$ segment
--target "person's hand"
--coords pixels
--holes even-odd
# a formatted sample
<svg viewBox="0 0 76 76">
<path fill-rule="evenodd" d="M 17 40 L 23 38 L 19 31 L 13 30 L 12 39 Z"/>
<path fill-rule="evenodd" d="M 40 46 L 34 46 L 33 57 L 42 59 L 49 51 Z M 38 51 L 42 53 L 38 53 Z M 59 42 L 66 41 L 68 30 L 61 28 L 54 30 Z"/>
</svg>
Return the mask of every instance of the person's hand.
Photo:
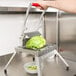
<svg viewBox="0 0 76 76">
<path fill-rule="evenodd" d="M 35 3 L 37 3 L 41 6 L 37 7 L 38 8 L 43 10 L 44 8 L 44 10 L 48 8 L 49 7 L 55 8 L 60 10 L 65 11 L 71 13 L 76 13 L 76 0 L 49 0 L 51 1 L 45 0 L 47 1 L 39 1 Z"/>
</svg>

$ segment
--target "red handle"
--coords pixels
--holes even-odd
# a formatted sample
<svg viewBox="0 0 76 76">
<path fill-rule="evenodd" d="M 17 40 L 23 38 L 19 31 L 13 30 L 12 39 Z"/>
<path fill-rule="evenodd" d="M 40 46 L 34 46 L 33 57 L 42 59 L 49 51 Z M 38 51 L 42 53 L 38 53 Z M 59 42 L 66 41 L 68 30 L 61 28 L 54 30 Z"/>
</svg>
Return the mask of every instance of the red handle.
<svg viewBox="0 0 76 76">
<path fill-rule="evenodd" d="M 32 3 L 32 6 L 38 7 L 38 6 L 42 7 L 37 3 Z"/>
<path fill-rule="evenodd" d="M 44 9 L 40 4 L 36 3 L 32 3 L 32 6 L 38 7 L 42 7 L 40 8 Z"/>
</svg>

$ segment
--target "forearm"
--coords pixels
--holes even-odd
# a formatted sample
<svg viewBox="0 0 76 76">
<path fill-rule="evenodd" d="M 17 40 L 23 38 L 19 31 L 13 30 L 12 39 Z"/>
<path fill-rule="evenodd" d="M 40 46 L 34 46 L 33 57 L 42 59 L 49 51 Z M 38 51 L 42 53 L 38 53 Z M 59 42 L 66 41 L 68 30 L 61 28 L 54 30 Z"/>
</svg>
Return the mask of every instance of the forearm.
<svg viewBox="0 0 76 76">
<path fill-rule="evenodd" d="M 69 0 L 69 2 L 66 0 L 67 1 L 63 0 L 59 1 L 58 0 L 56 1 L 47 1 L 45 2 L 47 6 L 47 7 L 51 7 L 55 8 L 68 12 L 72 13 L 76 13 L 76 0 Z"/>
</svg>

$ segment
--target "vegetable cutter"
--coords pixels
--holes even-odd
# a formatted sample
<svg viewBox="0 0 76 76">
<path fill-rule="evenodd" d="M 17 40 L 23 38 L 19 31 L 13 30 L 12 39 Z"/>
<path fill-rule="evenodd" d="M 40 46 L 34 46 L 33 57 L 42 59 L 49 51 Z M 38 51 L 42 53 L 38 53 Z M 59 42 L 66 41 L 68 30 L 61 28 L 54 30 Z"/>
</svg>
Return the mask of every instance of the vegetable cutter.
<svg viewBox="0 0 76 76">
<path fill-rule="evenodd" d="M 23 45 L 16 48 L 15 47 L 16 51 L 21 52 L 23 52 L 34 55 L 37 66 L 38 72 L 38 76 L 42 76 L 41 65 L 42 59 L 46 59 L 44 58 L 51 56 L 52 54 L 55 58 L 55 60 L 57 56 L 61 59 L 66 66 L 66 70 L 69 70 L 69 66 L 62 56 L 61 56 L 57 50 L 58 50 L 56 43 L 55 45 L 53 44 L 48 44 L 47 42 L 46 46 L 40 49 L 36 50 L 28 49 L 25 47 L 24 46 L 26 42 L 28 39 L 29 38 L 33 37 L 31 36 L 41 35 L 39 31 L 36 31 L 42 26 L 39 26 L 41 22 L 42 18 L 45 13 L 45 10 L 43 11 L 40 17 L 38 24 L 37 23 L 38 26 L 35 31 L 26 33 L 23 32 L 26 30 L 26 23 L 29 13 L 29 12 L 31 8 L 31 6 L 35 6 L 36 7 L 41 6 L 37 3 L 31 3 L 33 4 L 30 3 L 28 8 L 26 12 L 25 22 L 24 23 L 22 34 L 21 36 L 23 37 L 21 38 L 23 42 Z M 58 20 L 58 11 L 57 13 L 57 22 Z M 28 36 L 28 38 L 25 37 Z M 58 26 L 58 21 L 57 24 Z M 56 30 L 58 31 L 58 29 Z M 57 28 L 58 28 L 58 27 L 57 26 Z M 57 33 L 58 33 L 59 32 L 57 32 Z"/>
</svg>

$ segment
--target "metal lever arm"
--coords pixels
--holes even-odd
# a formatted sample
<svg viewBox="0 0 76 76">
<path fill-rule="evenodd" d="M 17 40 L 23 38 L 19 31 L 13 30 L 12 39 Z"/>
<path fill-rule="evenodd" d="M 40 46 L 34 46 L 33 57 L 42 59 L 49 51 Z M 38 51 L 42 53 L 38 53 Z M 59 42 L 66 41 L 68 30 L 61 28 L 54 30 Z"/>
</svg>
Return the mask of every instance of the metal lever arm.
<svg viewBox="0 0 76 76">
<path fill-rule="evenodd" d="M 27 20 L 28 18 L 29 12 L 32 6 L 38 7 L 38 6 L 42 7 L 37 3 L 30 3 L 27 9 L 25 19 L 22 32 L 21 35 L 21 40 L 23 40 L 24 36 L 24 32 L 26 29 L 25 30 Z M 37 26 L 36 31 L 42 26 L 39 26 L 42 20 L 44 13 L 45 15 L 45 10 L 44 10 L 41 15 L 38 23 L 37 24 L 38 28 Z"/>
<path fill-rule="evenodd" d="M 41 15 L 39 21 L 37 25 L 38 27 L 37 26 L 36 30 L 40 30 L 38 29 L 42 26 L 39 26 L 42 20 L 43 16 L 44 15 L 46 10 L 44 10 Z M 40 8 L 44 9 L 40 4 L 36 3 L 32 3 L 32 6 L 38 7 L 42 7 Z"/>
</svg>

